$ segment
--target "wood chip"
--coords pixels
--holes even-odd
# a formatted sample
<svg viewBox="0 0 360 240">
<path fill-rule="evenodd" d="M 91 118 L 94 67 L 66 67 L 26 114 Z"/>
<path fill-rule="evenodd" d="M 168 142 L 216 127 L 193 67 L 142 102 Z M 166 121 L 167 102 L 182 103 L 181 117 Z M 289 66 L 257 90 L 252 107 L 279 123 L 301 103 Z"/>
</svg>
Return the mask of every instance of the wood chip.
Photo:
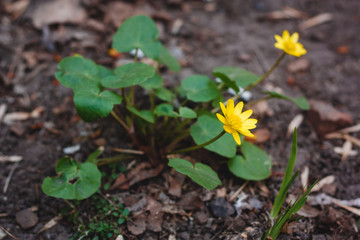
<svg viewBox="0 0 360 240">
<path fill-rule="evenodd" d="M 22 121 L 26 120 L 30 118 L 30 113 L 24 112 L 11 112 L 13 113 L 9 113 L 4 116 L 3 121 L 6 125 L 11 125 L 15 122 L 18 121 Z"/>
<path fill-rule="evenodd" d="M 346 159 L 349 155 L 352 150 L 352 142 L 347 140 L 343 145 L 342 150 L 342 156 L 341 161 L 345 161 Z"/>
<path fill-rule="evenodd" d="M 0 107 L 0 123 L 1 123 L 3 118 L 5 114 L 7 109 L 7 105 L 5 104 L 1 104 Z"/>
<path fill-rule="evenodd" d="M 269 20 L 276 20 L 293 19 L 299 19 L 307 17 L 307 15 L 306 13 L 290 7 L 286 6 L 281 10 L 275 11 L 268 13 L 265 18 Z"/>
<path fill-rule="evenodd" d="M 327 22 L 332 20 L 333 19 L 333 15 L 329 13 L 322 13 L 303 22 L 299 25 L 299 29 L 301 30 L 305 30 L 316 26 Z"/>
</svg>

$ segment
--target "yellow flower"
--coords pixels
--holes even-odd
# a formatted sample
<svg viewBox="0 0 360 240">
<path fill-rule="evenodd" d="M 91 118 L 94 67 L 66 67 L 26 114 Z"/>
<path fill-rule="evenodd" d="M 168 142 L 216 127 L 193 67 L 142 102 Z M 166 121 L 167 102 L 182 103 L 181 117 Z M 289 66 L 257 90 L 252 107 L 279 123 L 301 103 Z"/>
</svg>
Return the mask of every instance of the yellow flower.
<svg viewBox="0 0 360 240">
<path fill-rule="evenodd" d="M 302 55 L 306 54 L 306 50 L 301 43 L 298 43 L 299 35 L 297 32 L 294 33 L 290 36 L 289 32 L 286 30 L 284 30 L 282 36 L 276 35 L 274 36 L 277 42 L 274 45 L 276 48 L 281 49 L 288 54 L 291 55 L 298 57 Z"/>
<path fill-rule="evenodd" d="M 243 102 L 239 102 L 234 109 L 234 101 L 231 99 L 229 99 L 226 108 L 222 102 L 220 102 L 220 106 L 224 115 L 224 116 L 218 113 L 216 115 L 220 121 L 224 124 L 223 128 L 227 133 L 231 133 L 234 139 L 239 146 L 241 143 L 239 133 L 245 136 L 254 137 L 254 135 L 248 130 L 256 127 L 257 120 L 248 118 L 252 115 L 252 110 L 248 110 L 242 113 L 243 106 L 244 106 Z"/>
</svg>

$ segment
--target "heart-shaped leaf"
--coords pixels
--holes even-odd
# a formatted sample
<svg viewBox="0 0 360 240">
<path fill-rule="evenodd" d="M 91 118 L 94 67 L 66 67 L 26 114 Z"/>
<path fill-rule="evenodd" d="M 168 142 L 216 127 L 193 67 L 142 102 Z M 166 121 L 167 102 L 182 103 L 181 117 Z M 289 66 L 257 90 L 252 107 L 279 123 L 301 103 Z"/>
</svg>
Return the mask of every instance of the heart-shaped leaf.
<svg viewBox="0 0 360 240">
<path fill-rule="evenodd" d="M 213 190 L 213 189 L 218 186 L 222 184 L 216 172 L 212 170 L 209 166 L 201 163 L 195 163 L 195 165 L 188 161 L 187 160 L 175 158 L 176 159 L 170 159 L 168 165 L 173 168 L 177 171 L 189 177 L 194 181 L 205 188 L 209 190 Z"/>
<path fill-rule="evenodd" d="M 92 87 L 98 88 L 100 84 L 99 69 L 97 65 L 92 61 L 88 59 L 79 56 L 75 57 L 64 57 L 58 65 L 58 70 L 55 74 L 56 79 L 63 85 L 67 87 L 71 88 L 75 91 L 77 89 L 81 89 L 85 87 L 88 88 L 94 88 Z"/>
<path fill-rule="evenodd" d="M 144 82 L 148 79 L 154 76 L 155 70 L 152 66 L 142 63 L 129 63 L 116 68 L 114 72 L 115 75 L 109 76 L 101 79 L 101 84 L 105 87 L 114 89 L 127 87 L 139 84 Z"/>
<path fill-rule="evenodd" d="M 219 90 L 217 89 L 216 84 L 212 81 L 206 76 L 202 75 L 194 75 L 186 78 L 181 82 L 181 86 L 182 88 L 185 92 L 187 98 L 192 101 L 197 102 L 207 102 L 218 97 L 220 94 Z"/>
<path fill-rule="evenodd" d="M 164 101 L 169 102 L 174 98 L 175 98 L 175 94 L 170 90 L 166 88 L 162 87 L 159 88 L 155 89 L 154 88 L 154 92 L 156 96 L 160 99 Z"/>
<path fill-rule="evenodd" d="M 156 115 L 161 116 L 178 117 L 178 113 L 175 112 L 173 106 L 169 104 L 163 103 L 164 104 L 159 104 L 159 105 L 155 107 L 154 112 Z"/>
<path fill-rule="evenodd" d="M 139 85 L 143 88 L 147 90 L 155 89 L 159 88 L 163 86 L 163 79 L 159 74 L 155 74 L 153 77 L 149 78 L 145 81 L 140 84 Z"/>
<path fill-rule="evenodd" d="M 180 117 L 192 119 L 197 117 L 197 113 L 191 109 L 187 107 L 180 107 L 179 111 Z"/>
<path fill-rule="evenodd" d="M 310 106 L 308 102 L 305 97 L 294 98 L 283 95 L 276 92 L 268 91 L 264 93 L 267 94 L 274 98 L 277 98 L 287 100 L 292 102 L 296 104 L 300 109 L 305 110 L 309 110 Z"/>
<path fill-rule="evenodd" d="M 217 136 L 223 129 L 223 125 L 215 116 L 211 115 L 204 115 L 199 117 L 197 122 L 193 125 L 192 125 L 190 129 L 190 133 L 195 142 L 199 145 L 208 141 Z M 216 153 L 222 156 L 230 158 L 235 156 L 236 150 L 237 145 L 233 138 L 231 134 L 226 134 L 214 142 L 206 146 L 205 149 Z"/>
<path fill-rule="evenodd" d="M 112 110 L 114 104 L 120 104 L 123 98 L 115 93 L 116 92 L 111 92 L 106 90 L 101 92 L 99 89 L 94 89 L 88 88 L 90 89 L 84 88 L 86 89 L 78 90 L 76 91 L 74 97 L 74 102 L 78 113 L 81 118 L 86 121 L 90 122 L 103 117 L 107 116 Z"/>
<path fill-rule="evenodd" d="M 100 186 L 101 182 L 101 174 L 96 165 L 92 163 L 88 162 L 79 164 L 78 162 L 68 157 L 64 157 L 59 160 L 56 167 L 56 172 L 58 176 L 52 178 L 46 177 L 43 182 L 42 187 L 43 192 L 50 196 L 58 198 L 69 199 L 74 199 L 81 200 L 89 197 L 97 191 Z"/>
<path fill-rule="evenodd" d="M 151 123 L 155 123 L 155 117 L 153 113 L 151 111 L 145 110 L 140 111 L 133 107 L 129 106 L 127 106 L 127 109 L 134 114 L 139 117 Z"/>
<path fill-rule="evenodd" d="M 237 93 L 239 92 L 239 88 L 236 84 L 235 81 L 233 81 L 226 75 L 220 72 L 213 72 L 213 75 L 221 80 L 226 86 L 231 88 Z"/>
<path fill-rule="evenodd" d="M 216 73 L 220 73 L 225 75 L 231 80 L 235 82 L 237 86 L 244 88 L 249 85 L 253 83 L 260 78 L 260 77 L 244 69 L 236 67 L 226 66 L 221 66 L 213 69 L 213 74 Z"/>
<path fill-rule="evenodd" d="M 238 155 L 228 161 L 228 167 L 231 172 L 238 177 L 248 180 L 262 180 L 270 176 L 271 172 L 272 161 L 265 152 L 256 146 L 246 141 L 242 141 L 241 150 L 244 156 Z"/>
<path fill-rule="evenodd" d="M 138 15 L 130 18 L 123 22 L 113 37 L 113 43 L 112 47 L 121 52 L 129 52 L 134 49 L 138 48 L 142 50 L 147 57 L 154 59 L 158 57 L 161 49 L 161 44 L 158 40 L 159 33 L 156 24 L 149 17 L 142 15 Z"/>
<path fill-rule="evenodd" d="M 175 72 L 179 72 L 181 68 L 181 67 L 175 57 L 171 55 L 171 54 L 167 49 L 165 46 L 161 45 L 160 49 L 160 53 L 158 59 L 157 59 L 159 63 L 166 65 L 169 69 Z"/>
</svg>

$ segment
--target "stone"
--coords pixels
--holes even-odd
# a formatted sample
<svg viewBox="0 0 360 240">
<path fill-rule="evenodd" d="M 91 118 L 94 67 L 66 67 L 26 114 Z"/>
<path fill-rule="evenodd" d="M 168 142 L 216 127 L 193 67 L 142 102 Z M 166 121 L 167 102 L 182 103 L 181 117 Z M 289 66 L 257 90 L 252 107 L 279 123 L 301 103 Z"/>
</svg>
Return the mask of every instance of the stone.
<svg viewBox="0 0 360 240">
<path fill-rule="evenodd" d="M 28 209 L 24 209 L 16 213 L 16 219 L 17 223 L 21 226 L 22 229 L 28 229 L 34 227 L 38 222 L 38 218 L 36 214 Z"/>
</svg>

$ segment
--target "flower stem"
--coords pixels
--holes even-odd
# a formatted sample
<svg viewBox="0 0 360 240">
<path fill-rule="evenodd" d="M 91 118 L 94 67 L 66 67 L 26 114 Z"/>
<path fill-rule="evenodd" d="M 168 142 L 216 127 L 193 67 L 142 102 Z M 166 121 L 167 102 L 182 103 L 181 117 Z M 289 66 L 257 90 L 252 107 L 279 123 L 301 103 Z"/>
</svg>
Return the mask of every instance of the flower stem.
<svg viewBox="0 0 360 240">
<path fill-rule="evenodd" d="M 202 144 L 186 148 L 182 149 L 176 150 L 167 154 L 167 155 L 181 153 L 192 151 L 202 148 L 214 142 L 224 135 L 225 133 L 225 131 L 222 131 L 222 132 L 213 138 L 206 142 Z"/>
<path fill-rule="evenodd" d="M 286 54 L 284 51 L 281 55 L 270 69 L 261 77 L 255 82 L 247 86 L 244 90 L 245 91 L 243 92 L 248 91 L 259 84 L 260 83 L 273 72 L 274 69 L 279 65 L 282 60 L 286 55 Z"/>
<path fill-rule="evenodd" d="M 124 127 L 127 132 L 129 132 L 129 128 L 121 118 L 116 114 L 114 110 L 112 110 L 111 113 L 112 116 Z"/>
</svg>

